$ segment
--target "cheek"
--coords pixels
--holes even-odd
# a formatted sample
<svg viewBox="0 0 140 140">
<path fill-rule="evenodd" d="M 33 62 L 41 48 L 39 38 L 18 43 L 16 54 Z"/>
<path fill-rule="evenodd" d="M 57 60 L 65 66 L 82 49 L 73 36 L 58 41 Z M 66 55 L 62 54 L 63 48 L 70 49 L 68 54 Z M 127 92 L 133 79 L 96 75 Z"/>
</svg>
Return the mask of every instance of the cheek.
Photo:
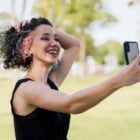
<svg viewBox="0 0 140 140">
<path fill-rule="evenodd" d="M 39 47 L 39 44 L 37 44 L 31 47 L 34 49 L 32 49 L 33 55 L 34 56 L 38 58 L 42 58 L 42 57 L 46 56 L 45 47 L 44 48 L 41 44 Z"/>
<path fill-rule="evenodd" d="M 34 41 L 33 41 L 32 45 L 32 49 L 33 53 L 39 52 L 38 53 L 42 51 L 43 52 L 45 48 L 45 44 L 43 42 L 36 40 Z"/>
<path fill-rule="evenodd" d="M 49 46 L 49 43 L 47 41 L 43 41 L 43 40 L 38 39 L 34 41 L 33 46 L 34 46 L 39 49 L 40 49 L 40 48 L 44 50 L 45 48 Z"/>
</svg>

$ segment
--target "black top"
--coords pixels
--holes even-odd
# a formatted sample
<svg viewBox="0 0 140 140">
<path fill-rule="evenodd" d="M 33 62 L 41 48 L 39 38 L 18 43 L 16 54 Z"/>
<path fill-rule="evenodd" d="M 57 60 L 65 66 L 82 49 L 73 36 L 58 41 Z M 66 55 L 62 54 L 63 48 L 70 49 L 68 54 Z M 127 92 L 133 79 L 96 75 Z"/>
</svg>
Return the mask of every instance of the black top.
<svg viewBox="0 0 140 140">
<path fill-rule="evenodd" d="M 18 80 L 13 91 L 12 97 L 11 100 L 11 108 L 13 116 L 14 122 L 14 126 L 15 130 L 16 140 L 67 140 L 67 134 L 69 126 L 70 115 L 68 114 L 57 112 L 46 110 L 39 108 L 36 109 L 28 115 L 24 116 L 19 115 L 14 112 L 13 103 L 14 94 L 17 89 L 22 83 L 33 79 L 26 78 L 24 79 L 22 79 Z M 59 90 L 58 89 L 54 83 L 50 80 L 48 78 L 48 83 L 51 88 L 57 90 Z"/>
</svg>

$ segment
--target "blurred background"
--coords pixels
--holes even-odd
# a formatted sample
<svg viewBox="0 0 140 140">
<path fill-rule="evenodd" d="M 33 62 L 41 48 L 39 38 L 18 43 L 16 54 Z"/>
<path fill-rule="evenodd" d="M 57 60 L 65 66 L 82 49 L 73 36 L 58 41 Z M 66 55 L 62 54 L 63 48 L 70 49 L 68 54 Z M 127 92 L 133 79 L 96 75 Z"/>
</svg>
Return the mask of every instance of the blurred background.
<svg viewBox="0 0 140 140">
<path fill-rule="evenodd" d="M 97 84 L 115 74 L 115 73 L 126 65 L 124 57 L 123 46 L 123 41 L 137 41 L 139 44 L 140 36 L 140 0 L 68 0 L 0 0 L 0 31 L 6 30 L 9 26 L 14 25 L 21 21 L 35 17 L 42 16 L 47 18 L 53 23 L 55 27 L 77 36 L 81 41 L 81 48 L 74 64 L 73 65 L 69 75 L 60 89 L 67 93 L 71 93 L 75 91 L 94 84 Z M 125 140 L 123 139 L 132 140 L 139 140 L 140 138 L 139 130 L 140 124 L 140 105 L 139 101 L 140 97 L 139 92 L 139 83 L 132 86 L 123 88 L 113 95 L 96 107 L 80 115 L 73 115 L 71 125 L 70 124 L 69 140 L 93 140 L 91 139 L 100 140 Z M 3 59 L 0 55 L 0 140 L 14 140 L 13 125 L 9 102 L 11 97 L 11 92 L 16 80 L 23 76 L 24 72 L 16 69 L 12 70 L 7 70 L 3 69 Z"/>
</svg>

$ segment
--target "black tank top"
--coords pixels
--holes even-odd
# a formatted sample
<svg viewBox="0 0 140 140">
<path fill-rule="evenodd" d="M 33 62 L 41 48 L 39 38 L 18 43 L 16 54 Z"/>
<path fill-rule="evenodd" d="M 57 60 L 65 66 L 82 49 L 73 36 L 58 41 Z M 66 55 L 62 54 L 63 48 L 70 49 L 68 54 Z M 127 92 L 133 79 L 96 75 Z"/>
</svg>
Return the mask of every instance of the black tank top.
<svg viewBox="0 0 140 140">
<path fill-rule="evenodd" d="M 13 103 L 14 94 L 17 89 L 22 83 L 33 79 L 26 78 L 24 79 L 22 79 L 18 80 L 13 91 L 12 97 L 11 100 L 11 108 L 13 116 L 16 140 L 67 140 L 67 134 L 69 126 L 70 115 L 68 114 L 57 112 L 46 110 L 39 108 L 36 109 L 28 115 L 24 116 L 19 115 L 14 112 Z M 59 90 L 58 89 L 54 83 L 50 80 L 48 78 L 48 83 L 51 88 L 57 90 Z"/>
</svg>

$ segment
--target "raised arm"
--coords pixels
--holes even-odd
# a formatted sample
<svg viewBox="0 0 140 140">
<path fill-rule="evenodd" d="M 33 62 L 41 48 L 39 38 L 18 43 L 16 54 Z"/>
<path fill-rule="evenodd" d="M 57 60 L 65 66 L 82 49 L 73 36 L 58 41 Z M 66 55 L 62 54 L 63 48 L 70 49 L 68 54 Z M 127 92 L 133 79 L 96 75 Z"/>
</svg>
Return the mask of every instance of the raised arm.
<svg viewBox="0 0 140 140">
<path fill-rule="evenodd" d="M 140 56 L 138 56 L 132 64 L 126 67 L 116 75 L 109 79 L 95 86 L 92 86 L 86 89 L 81 90 L 72 94 L 70 96 L 58 91 L 53 90 L 43 85 L 39 84 L 35 82 L 31 82 L 27 84 L 25 84 L 23 88 L 25 93 L 23 95 L 27 102 L 32 105 L 35 106 L 46 109 L 50 110 L 63 112 L 77 114 L 85 111 L 92 107 L 93 107 L 115 91 L 120 88 L 126 86 L 131 85 L 137 82 L 140 82 L 140 66 L 139 64 L 140 60 Z"/>
<path fill-rule="evenodd" d="M 57 86 L 60 86 L 63 81 L 68 73 L 72 65 L 75 60 L 77 54 L 79 50 L 80 44 L 80 40 L 75 37 L 67 33 L 59 31 L 60 30 L 57 30 L 57 34 L 58 34 L 61 46 L 63 49 L 64 50 L 63 53 L 60 58 L 60 63 L 57 69 L 52 70 L 49 76 L 52 80 L 56 82 Z"/>
</svg>

